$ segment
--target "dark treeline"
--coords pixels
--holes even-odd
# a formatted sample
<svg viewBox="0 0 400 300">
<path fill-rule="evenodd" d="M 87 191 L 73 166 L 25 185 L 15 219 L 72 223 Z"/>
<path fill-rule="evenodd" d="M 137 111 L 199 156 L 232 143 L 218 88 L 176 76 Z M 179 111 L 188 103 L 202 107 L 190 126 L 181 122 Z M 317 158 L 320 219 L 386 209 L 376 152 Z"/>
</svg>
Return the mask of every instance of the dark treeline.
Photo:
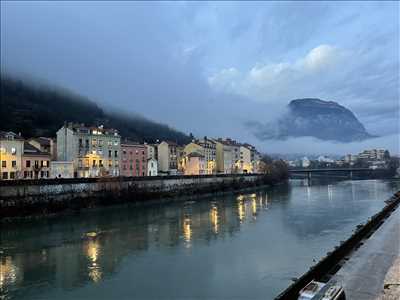
<svg viewBox="0 0 400 300">
<path fill-rule="evenodd" d="M 282 160 L 278 159 L 279 160 L 273 160 L 270 156 L 266 155 L 262 155 L 261 162 L 260 171 L 264 174 L 263 177 L 264 182 L 270 184 L 276 184 L 288 180 L 289 176 L 289 172 L 287 164 Z"/>
<path fill-rule="evenodd" d="M 106 112 L 95 103 L 86 98 L 61 89 L 48 87 L 41 87 L 1 74 L 0 122 L 0 130 L 11 131 L 22 134 L 26 138 L 38 136 L 45 136 L 54 137 L 57 130 L 63 125 L 65 121 L 83 123 L 86 125 L 102 125 L 113 128 L 118 129 L 123 137 L 139 142 L 153 142 L 158 139 L 163 140 L 170 140 L 179 143 L 185 143 L 189 141 L 189 137 L 183 133 L 176 130 L 166 125 L 157 123 L 136 115 L 132 116 Z"/>
</svg>

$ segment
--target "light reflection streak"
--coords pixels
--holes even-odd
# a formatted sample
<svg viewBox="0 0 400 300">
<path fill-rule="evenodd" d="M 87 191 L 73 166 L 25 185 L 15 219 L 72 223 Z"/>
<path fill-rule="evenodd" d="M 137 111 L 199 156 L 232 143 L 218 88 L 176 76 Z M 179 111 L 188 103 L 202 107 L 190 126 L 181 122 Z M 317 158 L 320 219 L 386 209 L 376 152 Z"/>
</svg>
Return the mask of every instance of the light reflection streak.
<svg viewBox="0 0 400 300">
<path fill-rule="evenodd" d="M 7 286 L 15 283 L 17 279 L 18 275 L 18 268 L 13 264 L 12 260 L 13 259 L 9 256 L 6 257 L 1 259 L 0 264 L 0 290 L 1 290 Z"/>
<path fill-rule="evenodd" d="M 191 247 L 192 233 L 192 224 L 191 217 L 188 215 L 186 215 L 184 219 L 183 226 L 183 236 L 186 243 L 187 248 Z"/>
<path fill-rule="evenodd" d="M 213 205 L 212 206 L 210 212 L 210 218 L 212 226 L 213 231 L 216 235 L 218 233 L 219 227 L 218 212 L 218 208 L 215 204 Z"/>
<path fill-rule="evenodd" d="M 243 200 L 239 200 L 238 203 L 238 214 L 240 223 L 244 223 L 243 222 L 245 218 L 245 207 L 244 202 Z"/>
<path fill-rule="evenodd" d="M 100 253 L 100 246 L 99 242 L 95 239 L 90 239 L 87 244 L 86 247 L 86 255 L 89 260 L 90 264 L 88 266 L 88 275 L 91 280 L 96 283 L 100 281 L 102 278 L 103 273 L 102 275 L 101 267 L 98 262 L 98 260 Z"/>
<path fill-rule="evenodd" d="M 256 219 L 257 213 L 257 203 L 255 198 L 253 198 L 252 201 L 252 214 L 254 219 Z"/>
</svg>

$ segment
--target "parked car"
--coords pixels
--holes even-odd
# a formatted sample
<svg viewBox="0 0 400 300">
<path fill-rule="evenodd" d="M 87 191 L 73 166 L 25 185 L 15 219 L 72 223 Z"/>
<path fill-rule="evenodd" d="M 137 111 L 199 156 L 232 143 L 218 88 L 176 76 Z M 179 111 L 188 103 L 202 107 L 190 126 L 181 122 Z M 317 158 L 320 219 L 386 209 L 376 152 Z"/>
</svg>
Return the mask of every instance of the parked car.
<svg viewBox="0 0 400 300">
<path fill-rule="evenodd" d="M 345 300 L 345 293 L 343 287 L 335 281 L 331 281 L 327 283 L 318 282 L 313 280 L 308 284 L 300 291 L 298 300 Z"/>
</svg>

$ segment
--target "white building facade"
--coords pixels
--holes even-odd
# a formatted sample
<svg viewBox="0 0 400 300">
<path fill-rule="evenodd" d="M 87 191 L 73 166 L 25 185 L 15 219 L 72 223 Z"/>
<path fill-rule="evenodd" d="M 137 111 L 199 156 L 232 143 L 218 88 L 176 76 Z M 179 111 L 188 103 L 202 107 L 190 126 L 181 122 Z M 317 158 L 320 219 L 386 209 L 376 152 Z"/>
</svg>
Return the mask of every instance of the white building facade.
<svg viewBox="0 0 400 300">
<path fill-rule="evenodd" d="M 73 162 L 74 168 L 74 177 L 92 177 L 115 176 L 119 176 L 120 172 L 119 168 L 120 164 L 121 138 L 117 130 L 111 129 L 106 129 L 102 127 L 88 127 L 81 124 L 74 124 L 70 123 L 64 125 L 57 133 L 57 160 L 62 161 Z"/>
</svg>

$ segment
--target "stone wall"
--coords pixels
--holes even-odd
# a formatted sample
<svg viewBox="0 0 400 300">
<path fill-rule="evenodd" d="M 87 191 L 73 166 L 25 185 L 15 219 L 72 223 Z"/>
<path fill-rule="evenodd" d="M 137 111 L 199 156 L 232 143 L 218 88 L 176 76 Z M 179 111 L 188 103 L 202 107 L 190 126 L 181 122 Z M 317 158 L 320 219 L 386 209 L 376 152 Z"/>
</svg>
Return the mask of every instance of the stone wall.
<svg viewBox="0 0 400 300">
<path fill-rule="evenodd" d="M 232 190 L 259 185 L 263 183 L 260 175 L 254 174 L 242 175 L 215 175 L 193 176 L 175 176 L 141 177 L 99 178 L 77 179 L 20 180 L 14 181 L 0 181 L 0 218 L 53 213 L 68 209 L 78 210 L 99 205 L 107 205 L 130 202 L 141 202 L 156 199 L 168 199 L 186 196 Z"/>
</svg>

